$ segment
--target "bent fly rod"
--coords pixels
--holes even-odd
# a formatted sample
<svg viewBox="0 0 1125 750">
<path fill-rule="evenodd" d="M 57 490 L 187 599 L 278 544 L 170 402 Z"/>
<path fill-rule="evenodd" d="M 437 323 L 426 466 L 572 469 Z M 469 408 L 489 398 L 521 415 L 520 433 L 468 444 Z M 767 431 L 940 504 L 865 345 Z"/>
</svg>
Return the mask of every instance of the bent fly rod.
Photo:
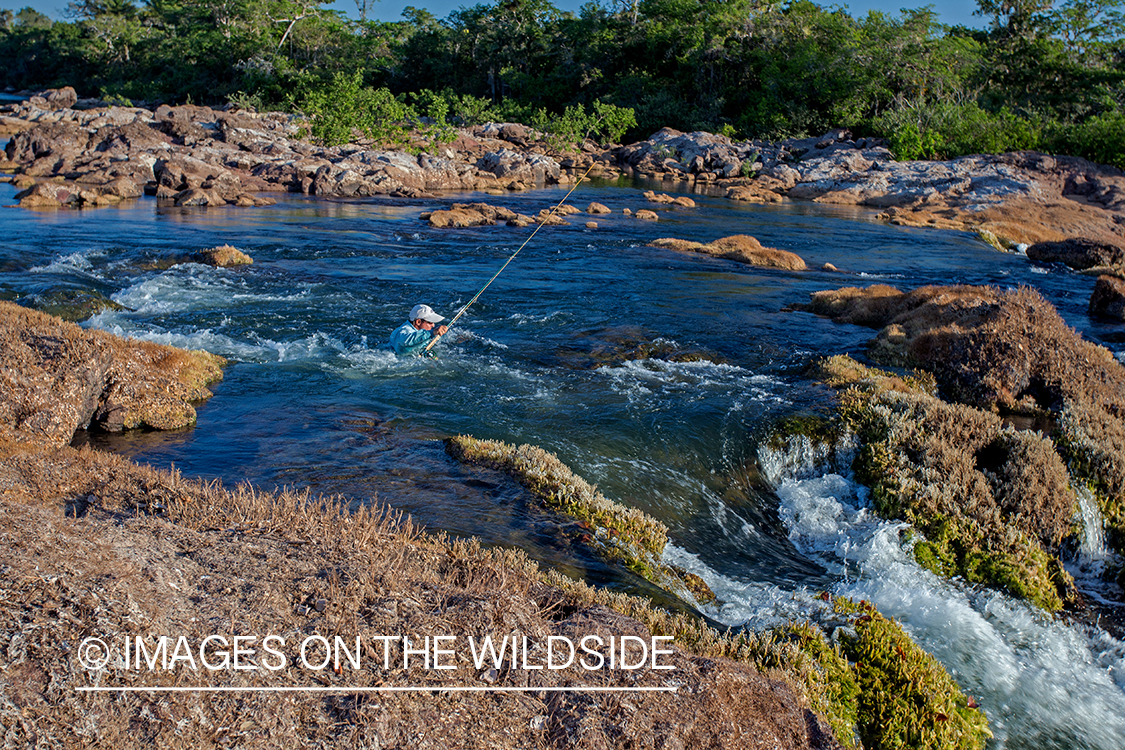
<svg viewBox="0 0 1125 750">
<path fill-rule="evenodd" d="M 448 325 L 446 333 L 468 309 L 483 293 L 494 280 L 499 276 L 546 223 L 557 212 L 597 163 L 595 160 L 582 176 L 577 179 L 575 183 L 567 193 L 538 224 L 534 230 L 521 245 L 506 261 L 500 268 L 481 288 L 456 314 Z M 441 337 L 441 335 L 435 335 L 425 347 L 424 352 L 429 352 Z"/>
</svg>

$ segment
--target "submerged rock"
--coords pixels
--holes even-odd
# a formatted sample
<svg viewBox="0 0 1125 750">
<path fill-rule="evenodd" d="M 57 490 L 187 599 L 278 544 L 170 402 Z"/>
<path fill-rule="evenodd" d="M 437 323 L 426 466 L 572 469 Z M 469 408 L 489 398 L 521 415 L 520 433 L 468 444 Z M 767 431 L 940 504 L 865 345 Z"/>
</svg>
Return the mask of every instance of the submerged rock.
<svg viewBox="0 0 1125 750">
<path fill-rule="evenodd" d="M 1084 238 L 1074 238 L 1063 241 L 1036 243 L 1028 247 L 1026 253 L 1028 258 L 1035 261 L 1063 263 L 1071 268 L 1081 270 L 1101 266 L 1115 266 L 1125 261 L 1125 251 L 1118 245 L 1100 242 Z"/>
<path fill-rule="evenodd" d="M 121 311 L 127 309 L 95 290 L 59 290 L 38 295 L 31 300 L 35 309 L 70 322 L 81 321 L 105 310 Z"/>
</svg>

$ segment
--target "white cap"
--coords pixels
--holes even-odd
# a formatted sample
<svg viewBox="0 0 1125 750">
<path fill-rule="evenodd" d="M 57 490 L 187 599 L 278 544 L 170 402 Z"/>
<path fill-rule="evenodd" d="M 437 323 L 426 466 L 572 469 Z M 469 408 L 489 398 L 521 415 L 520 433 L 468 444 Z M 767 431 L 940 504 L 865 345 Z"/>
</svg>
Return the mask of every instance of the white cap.
<svg viewBox="0 0 1125 750">
<path fill-rule="evenodd" d="M 417 304 L 411 311 L 409 318 L 410 321 L 421 319 L 433 323 L 437 323 L 445 319 L 442 316 L 436 313 L 428 305 L 422 304 Z"/>
</svg>

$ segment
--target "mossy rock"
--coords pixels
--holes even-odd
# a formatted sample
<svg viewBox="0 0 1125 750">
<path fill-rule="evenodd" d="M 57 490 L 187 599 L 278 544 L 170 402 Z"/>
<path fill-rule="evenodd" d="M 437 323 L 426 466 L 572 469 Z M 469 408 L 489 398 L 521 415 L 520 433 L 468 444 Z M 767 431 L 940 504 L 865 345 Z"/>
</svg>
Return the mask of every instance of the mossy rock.
<svg viewBox="0 0 1125 750">
<path fill-rule="evenodd" d="M 36 295 L 29 300 L 32 307 L 40 311 L 70 322 L 82 321 L 105 310 L 121 311 L 128 309 L 95 290 L 57 290 L 41 295 Z"/>
<path fill-rule="evenodd" d="M 551 453 L 532 445 L 516 446 L 499 441 L 478 439 L 470 436 L 455 436 L 445 441 L 446 449 L 450 456 L 461 462 L 477 464 L 501 471 L 513 477 L 550 509 L 568 516 L 592 529 L 591 544 L 604 558 L 620 563 L 644 578 L 688 600 L 694 599 L 700 604 L 715 600 L 715 596 L 700 577 L 675 570 L 660 560 L 667 542 L 667 527 L 642 511 L 624 506 L 608 499 Z"/>
<path fill-rule="evenodd" d="M 917 645 L 895 620 L 885 617 L 870 603 L 838 598 L 834 601 L 835 612 L 849 616 L 851 631 L 840 628 L 842 647 L 854 670 L 858 687 L 858 728 L 864 747 L 873 750 L 884 748 L 947 748 L 951 750 L 980 750 L 992 735 L 985 715 L 973 700 L 964 694 L 940 663 Z"/>
</svg>

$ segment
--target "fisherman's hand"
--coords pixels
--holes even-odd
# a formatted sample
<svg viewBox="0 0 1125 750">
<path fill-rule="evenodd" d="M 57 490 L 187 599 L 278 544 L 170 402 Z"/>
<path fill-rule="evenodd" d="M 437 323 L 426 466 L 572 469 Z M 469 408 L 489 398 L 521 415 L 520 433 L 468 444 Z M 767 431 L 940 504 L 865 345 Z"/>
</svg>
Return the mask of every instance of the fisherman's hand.
<svg viewBox="0 0 1125 750">
<path fill-rule="evenodd" d="M 436 330 L 437 336 L 443 336 L 448 332 L 449 328 L 445 325 L 440 325 Z"/>
</svg>

